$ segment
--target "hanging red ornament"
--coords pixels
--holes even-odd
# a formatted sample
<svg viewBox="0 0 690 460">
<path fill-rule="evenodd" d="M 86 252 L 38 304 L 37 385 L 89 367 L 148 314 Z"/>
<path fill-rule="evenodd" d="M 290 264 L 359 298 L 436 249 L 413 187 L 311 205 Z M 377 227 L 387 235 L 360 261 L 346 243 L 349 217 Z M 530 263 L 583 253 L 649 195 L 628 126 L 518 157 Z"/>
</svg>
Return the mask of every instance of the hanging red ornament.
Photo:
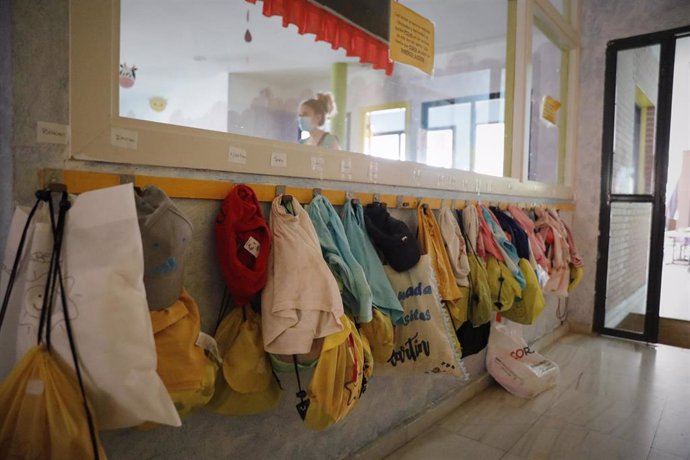
<svg viewBox="0 0 690 460">
<path fill-rule="evenodd" d="M 247 25 L 247 29 L 245 33 L 244 38 L 245 42 L 248 43 L 252 42 L 252 35 L 249 29 L 249 25 Z M 249 8 L 246 13 L 246 20 L 247 24 L 249 24 L 250 14 Z"/>
</svg>

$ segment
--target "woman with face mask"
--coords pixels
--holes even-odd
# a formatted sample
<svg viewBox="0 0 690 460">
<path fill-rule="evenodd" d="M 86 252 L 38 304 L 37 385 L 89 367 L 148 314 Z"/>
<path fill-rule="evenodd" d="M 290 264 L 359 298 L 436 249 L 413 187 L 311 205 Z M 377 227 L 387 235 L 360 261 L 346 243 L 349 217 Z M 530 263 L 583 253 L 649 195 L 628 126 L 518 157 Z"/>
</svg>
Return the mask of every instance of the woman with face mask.
<svg viewBox="0 0 690 460">
<path fill-rule="evenodd" d="M 332 93 L 322 92 L 324 93 L 317 93 L 316 98 L 312 98 L 304 101 L 300 104 L 298 122 L 300 130 L 309 132 L 309 138 L 299 140 L 301 144 L 316 146 L 339 150 L 340 146 L 337 136 L 327 132 L 323 129 L 326 119 L 334 115 L 336 108 Z"/>
</svg>

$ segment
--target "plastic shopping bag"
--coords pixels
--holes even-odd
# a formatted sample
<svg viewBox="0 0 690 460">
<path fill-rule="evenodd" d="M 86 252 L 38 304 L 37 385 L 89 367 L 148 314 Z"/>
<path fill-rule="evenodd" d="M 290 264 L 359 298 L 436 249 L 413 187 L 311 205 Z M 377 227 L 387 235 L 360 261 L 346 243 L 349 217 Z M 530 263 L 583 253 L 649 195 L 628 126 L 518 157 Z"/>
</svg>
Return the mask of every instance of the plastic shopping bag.
<svg viewBox="0 0 690 460">
<path fill-rule="evenodd" d="M 533 398 L 542 392 L 555 386 L 560 372 L 558 365 L 532 350 L 519 333 L 517 329 L 501 323 L 494 323 L 490 334 L 486 362 L 488 372 L 498 383 L 511 393 L 519 397 L 528 398 Z"/>
</svg>

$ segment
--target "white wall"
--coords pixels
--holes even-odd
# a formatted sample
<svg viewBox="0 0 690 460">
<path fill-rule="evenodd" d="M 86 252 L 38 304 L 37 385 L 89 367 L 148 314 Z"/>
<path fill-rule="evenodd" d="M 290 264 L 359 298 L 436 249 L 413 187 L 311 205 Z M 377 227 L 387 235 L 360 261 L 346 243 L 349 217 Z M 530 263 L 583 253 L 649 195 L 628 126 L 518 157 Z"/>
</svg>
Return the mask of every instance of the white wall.
<svg viewBox="0 0 690 460">
<path fill-rule="evenodd" d="M 142 63 L 133 87 L 120 90 L 120 112 L 121 116 L 145 120 L 225 132 L 227 125 L 227 74 L 220 72 L 204 74 L 179 75 L 159 73 L 152 75 L 146 73 L 145 63 Z M 156 96 L 167 99 L 167 106 L 163 112 L 155 112 L 149 105 L 149 98 Z"/>
<path fill-rule="evenodd" d="M 676 41 L 676 55 L 674 71 L 673 96 L 671 126 L 669 150 L 669 165 L 666 191 L 668 201 L 675 188 L 681 172 L 683 151 L 690 150 L 690 37 L 686 37 Z"/>
</svg>

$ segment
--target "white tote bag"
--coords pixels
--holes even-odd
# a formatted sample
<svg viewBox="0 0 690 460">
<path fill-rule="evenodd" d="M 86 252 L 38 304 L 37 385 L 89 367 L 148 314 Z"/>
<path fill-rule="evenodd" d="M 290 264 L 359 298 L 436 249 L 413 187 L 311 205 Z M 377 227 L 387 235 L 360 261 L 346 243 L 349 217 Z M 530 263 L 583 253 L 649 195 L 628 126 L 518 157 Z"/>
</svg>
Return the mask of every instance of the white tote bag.
<svg viewBox="0 0 690 460">
<path fill-rule="evenodd" d="M 88 395 L 94 406 L 98 425 L 102 430 L 135 426 L 147 421 L 176 426 L 181 424 L 177 411 L 156 371 L 157 358 L 143 280 L 143 252 L 136 212 L 132 185 L 128 184 L 81 194 L 77 197 L 67 215 L 62 260 L 63 276 L 72 328 Z M 13 295 L 12 301 L 18 305 L 10 304 L 10 309 L 19 308 L 19 325 L 17 333 L 17 358 L 21 357 L 36 343 L 40 309 L 52 248 L 52 235 L 48 212 L 43 204 L 35 219 L 30 246 L 25 253 L 26 275 L 14 285 L 14 293 L 21 291 L 21 295 Z M 73 365 L 61 308 L 55 308 L 51 324 L 51 344 L 67 364 Z M 6 260 L 5 265 L 11 267 L 11 261 Z"/>
<path fill-rule="evenodd" d="M 404 315 L 400 324 L 395 325 L 395 344 L 393 353 L 384 369 L 393 368 L 416 373 L 444 373 L 464 378 L 469 381 L 469 376 L 461 360 L 461 350 L 448 313 L 442 305 L 429 255 L 423 255 L 417 265 L 405 272 L 398 272 L 389 266 L 384 266 L 386 274 L 403 307 Z"/>
<path fill-rule="evenodd" d="M 544 391 L 556 385 L 560 372 L 558 365 L 532 350 L 522 337 L 518 329 L 501 323 L 493 323 L 490 333 L 486 361 L 487 371 L 498 383 L 511 393 L 521 398 L 532 398 Z"/>
</svg>

